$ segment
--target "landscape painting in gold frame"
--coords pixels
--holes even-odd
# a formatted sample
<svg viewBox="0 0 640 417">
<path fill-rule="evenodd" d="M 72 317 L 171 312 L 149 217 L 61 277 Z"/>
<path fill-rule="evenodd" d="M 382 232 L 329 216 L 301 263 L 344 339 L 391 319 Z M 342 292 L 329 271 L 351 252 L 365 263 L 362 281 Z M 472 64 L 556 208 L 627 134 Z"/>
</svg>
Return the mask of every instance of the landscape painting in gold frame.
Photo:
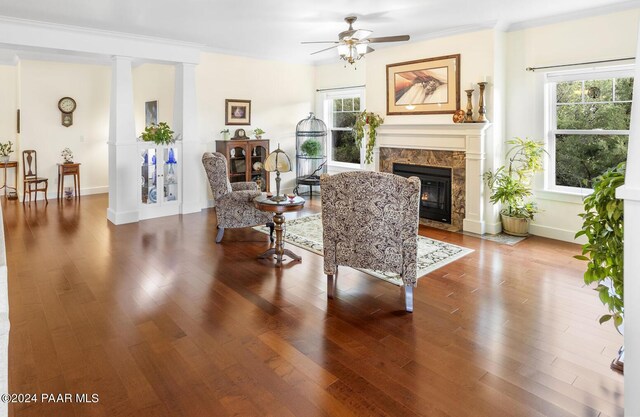
<svg viewBox="0 0 640 417">
<path fill-rule="evenodd" d="M 460 54 L 451 55 L 391 64 L 387 65 L 387 115 L 438 114 L 453 113 L 460 108 Z"/>
</svg>

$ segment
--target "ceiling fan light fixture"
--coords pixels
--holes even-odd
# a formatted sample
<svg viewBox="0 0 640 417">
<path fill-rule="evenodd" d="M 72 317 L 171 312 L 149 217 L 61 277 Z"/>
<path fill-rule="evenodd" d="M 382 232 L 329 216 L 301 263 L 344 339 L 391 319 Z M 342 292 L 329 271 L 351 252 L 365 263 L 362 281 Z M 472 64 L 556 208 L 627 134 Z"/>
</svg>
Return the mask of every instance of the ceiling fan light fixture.
<svg viewBox="0 0 640 417">
<path fill-rule="evenodd" d="M 356 45 L 356 49 L 359 56 L 365 55 L 367 52 L 368 45 L 365 43 L 361 43 Z"/>
<path fill-rule="evenodd" d="M 343 44 L 341 45 L 339 45 L 337 49 L 338 49 L 338 53 L 341 57 L 345 57 L 349 55 L 350 51 L 349 50 L 349 45 Z"/>
</svg>

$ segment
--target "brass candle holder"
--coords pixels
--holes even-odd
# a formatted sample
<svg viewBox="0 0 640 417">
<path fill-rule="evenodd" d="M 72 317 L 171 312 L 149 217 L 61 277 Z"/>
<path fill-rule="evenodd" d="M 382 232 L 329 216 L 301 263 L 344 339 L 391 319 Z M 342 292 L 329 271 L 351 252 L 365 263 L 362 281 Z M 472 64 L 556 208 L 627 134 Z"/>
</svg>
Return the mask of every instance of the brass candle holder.
<svg viewBox="0 0 640 417">
<path fill-rule="evenodd" d="M 478 118 L 477 122 L 479 122 L 483 123 L 487 121 L 485 117 L 486 112 L 486 108 L 484 104 L 484 94 L 485 88 L 488 83 L 486 82 L 480 82 L 478 83 L 479 87 L 479 101 Z"/>
<path fill-rule="evenodd" d="M 467 95 L 467 109 L 466 116 L 464 120 L 465 123 L 472 123 L 473 121 L 473 114 L 472 99 L 472 95 L 474 91 L 474 89 L 467 89 L 469 90 L 465 90 L 465 91 Z"/>
</svg>

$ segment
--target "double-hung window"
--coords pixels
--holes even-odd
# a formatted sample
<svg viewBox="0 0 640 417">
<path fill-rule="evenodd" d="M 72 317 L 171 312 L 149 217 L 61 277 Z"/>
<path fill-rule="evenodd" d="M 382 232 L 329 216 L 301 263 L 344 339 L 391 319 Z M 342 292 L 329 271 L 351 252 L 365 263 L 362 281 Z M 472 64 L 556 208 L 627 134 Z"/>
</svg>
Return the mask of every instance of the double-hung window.
<svg viewBox="0 0 640 417">
<path fill-rule="evenodd" d="M 558 191 L 575 192 L 580 188 L 591 189 L 593 179 L 607 170 L 626 160 L 629 134 L 633 83 L 633 70 L 630 65 L 612 68 L 546 74 L 548 115 L 547 119 L 547 140 L 549 156 L 548 176 L 546 180 L 546 189 Z"/>
<path fill-rule="evenodd" d="M 349 168 L 361 168 L 361 148 L 356 145 L 355 137 L 353 129 L 357 115 L 364 109 L 364 96 L 362 87 L 354 89 L 340 90 L 326 93 L 324 99 L 324 111 L 325 119 L 329 131 L 328 144 L 328 158 L 330 166 Z"/>
</svg>

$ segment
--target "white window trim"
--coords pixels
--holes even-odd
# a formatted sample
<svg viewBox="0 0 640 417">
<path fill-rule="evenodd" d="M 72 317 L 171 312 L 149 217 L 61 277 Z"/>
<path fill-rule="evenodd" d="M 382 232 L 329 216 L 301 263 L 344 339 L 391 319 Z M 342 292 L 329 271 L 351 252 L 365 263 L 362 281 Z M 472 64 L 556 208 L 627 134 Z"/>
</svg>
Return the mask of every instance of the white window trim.
<svg viewBox="0 0 640 417">
<path fill-rule="evenodd" d="M 364 140 L 362 149 L 360 151 L 360 164 L 335 161 L 332 158 L 332 143 L 331 132 L 333 124 L 332 111 L 330 107 L 332 100 L 338 98 L 348 98 L 356 96 L 360 96 L 360 112 L 365 108 L 365 91 L 364 87 L 356 87 L 354 88 L 349 88 L 333 91 L 324 92 L 322 99 L 322 104 L 323 118 L 326 122 L 328 132 L 327 145 L 327 164 L 328 168 L 334 168 L 339 171 L 354 170 L 361 170 L 365 168 L 364 159 Z"/>
<path fill-rule="evenodd" d="M 557 125 L 556 86 L 558 82 L 582 80 L 586 78 L 592 80 L 629 77 L 635 77 L 634 65 L 623 65 L 614 67 L 607 67 L 545 73 L 545 95 L 544 99 L 545 111 L 545 146 L 547 150 L 545 165 L 544 189 L 539 191 L 550 193 L 547 195 L 560 194 L 584 197 L 594 191 L 588 188 L 561 186 L 555 184 L 556 171 L 555 148 L 555 134 L 601 135 L 629 135 L 629 130 L 604 130 L 600 129 L 590 130 L 574 130 L 554 129 Z"/>
</svg>

